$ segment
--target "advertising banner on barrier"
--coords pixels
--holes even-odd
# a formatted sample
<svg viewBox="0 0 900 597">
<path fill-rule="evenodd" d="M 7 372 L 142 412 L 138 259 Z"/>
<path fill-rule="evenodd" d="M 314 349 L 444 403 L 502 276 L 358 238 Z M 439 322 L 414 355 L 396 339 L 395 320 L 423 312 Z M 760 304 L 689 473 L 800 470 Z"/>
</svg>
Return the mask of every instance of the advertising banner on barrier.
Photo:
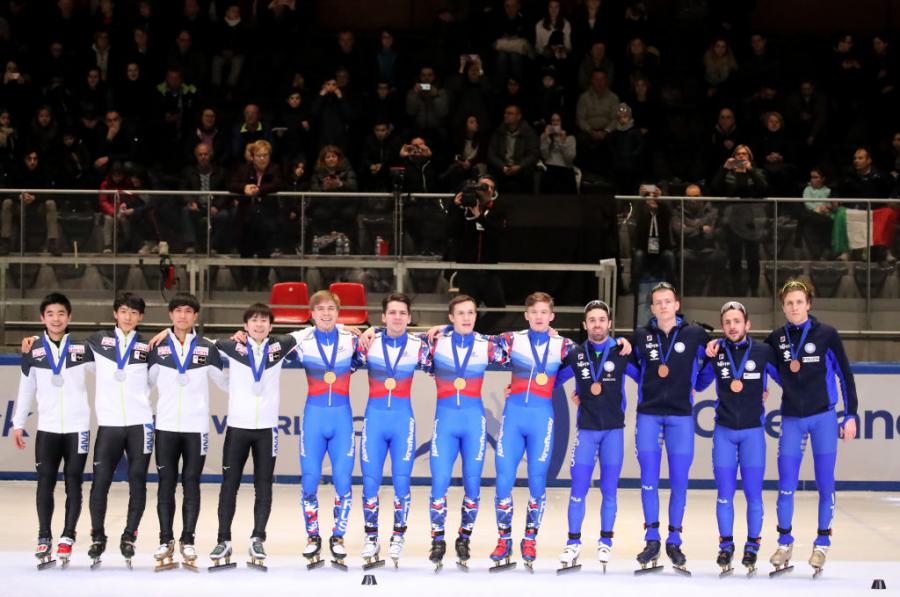
<svg viewBox="0 0 900 597">
<path fill-rule="evenodd" d="M 900 401 L 897 397 L 895 384 L 900 383 L 900 366 L 857 364 L 854 368 L 859 398 L 860 438 L 838 447 L 837 477 L 840 488 L 877 489 L 900 489 L 900 433 Z M 0 479 L 34 479 L 33 436 L 37 415 L 30 416 L 26 429 L 30 437 L 26 450 L 17 450 L 12 439 L 12 419 L 20 372 L 14 357 L 7 356 L 0 367 L 0 387 L 8 388 L 0 403 Z M 276 466 L 276 480 L 280 482 L 300 482 L 299 441 L 306 390 L 306 377 L 302 369 L 285 367 L 282 383 L 279 454 Z M 437 393 L 429 375 L 416 371 L 412 387 L 416 426 L 416 455 L 413 473 L 414 483 L 430 483 L 429 452 Z M 553 454 L 548 478 L 550 484 L 565 485 L 569 479 L 569 460 L 575 437 L 575 408 L 565 394 L 572 391 L 571 383 L 556 392 L 553 400 L 555 412 Z M 692 486 L 713 487 L 711 453 L 714 422 L 715 393 L 711 388 L 694 398 L 695 454 L 691 474 Z M 483 392 L 487 422 L 488 443 L 483 476 L 485 485 L 494 484 L 494 449 L 499 432 L 505 391 L 511 374 L 503 371 L 490 371 L 486 374 Z M 211 385 L 211 415 L 209 449 L 204 472 L 206 480 L 215 481 L 220 477 L 221 456 L 226 426 L 227 395 Z M 637 485 L 639 471 L 634 449 L 634 433 L 637 387 L 629 380 L 626 387 L 627 403 L 624 464 L 622 474 L 622 486 Z M 766 416 L 767 454 L 766 481 L 777 480 L 777 440 L 780 430 L 780 388 L 771 383 Z M 356 431 L 360 435 L 364 418 L 367 395 L 367 372 L 359 371 L 352 376 L 350 391 Z M 804 459 L 800 481 L 813 481 L 812 457 Z M 519 479 L 526 479 L 526 466 L 523 458 L 518 471 Z M 326 476 L 331 473 L 327 458 L 322 470 Z M 358 460 L 353 473 L 357 477 L 361 475 Z M 460 465 L 457 461 L 453 476 L 460 476 Z M 252 473 L 252 464 L 249 460 L 244 474 Z M 386 480 L 390 474 L 390 461 L 385 466 Z M 663 456 L 662 473 L 666 477 L 666 464 Z"/>
</svg>

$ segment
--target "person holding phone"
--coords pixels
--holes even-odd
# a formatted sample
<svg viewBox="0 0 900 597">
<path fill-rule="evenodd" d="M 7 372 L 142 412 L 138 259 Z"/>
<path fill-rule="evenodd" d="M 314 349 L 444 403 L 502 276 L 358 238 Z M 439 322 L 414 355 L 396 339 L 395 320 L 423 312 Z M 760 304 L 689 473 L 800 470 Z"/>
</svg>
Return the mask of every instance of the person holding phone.
<svg viewBox="0 0 900 597">
<path fill-rule="evenodd" d="M 553 113 L 540 138 L 540 154 L 546 168 L 541 180 L 541 192 L 546 193 L 556 193 L 573 194 L 577 192 L 575 173 L 574 169 L 576 156 L 576 140 L 574 136 L 570 136 L 562 124 L 562 116 L 558 113 Z"/>
</svg>

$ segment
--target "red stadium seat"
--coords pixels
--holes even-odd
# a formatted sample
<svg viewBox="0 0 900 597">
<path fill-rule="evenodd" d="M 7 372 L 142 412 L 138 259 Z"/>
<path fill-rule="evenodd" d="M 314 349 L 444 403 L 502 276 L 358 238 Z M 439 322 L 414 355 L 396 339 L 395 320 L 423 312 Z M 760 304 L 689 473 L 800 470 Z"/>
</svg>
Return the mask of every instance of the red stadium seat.
<svg viewBox="0 0 900 597">
<path fill-rule="evenodd" d="M 271 290 L 270 303 L 274 316 L 274 323 L 285 324 L 307 324 L 310 319 L 310 310 L 306 308 L 277 308 L 277 305 L 307 305 L 309 301 L 309 292 L 307 284 L 303 282 L 286 282 L 274 284 Z"/>
<path fill-rule="evenodd" d="M 355 309 L 347 307 L 363 307 L 367 304 L 365 288 L 361 283 L 332 283 L 329 290 L 340 299 L 341 306 L 338 323 L 349 325 L 360 325 L 368 322 L 368 312 L 364 309 Z"/>
</svg>

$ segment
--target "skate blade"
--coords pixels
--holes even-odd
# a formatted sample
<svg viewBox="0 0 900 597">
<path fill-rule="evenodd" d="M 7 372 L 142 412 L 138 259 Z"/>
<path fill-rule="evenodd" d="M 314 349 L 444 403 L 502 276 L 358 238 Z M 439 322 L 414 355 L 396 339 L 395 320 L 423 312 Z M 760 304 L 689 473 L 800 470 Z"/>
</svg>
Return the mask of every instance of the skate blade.
<svg viewBox="0 0 900 597">
<path fill-rule="evenodd" d="M 687 569 L 683 567 L 675 566 L 673 564 L 673 571 L 680 575 L 688 577 L 692 577 L 692 573 Z"/>
<path fill-rule="evenodd" d="M 571 564 L 573 565 L 564 566 L 561 568 L 556 570 L 556 574 L 559 576 L 560 575 L 568 574 L 580 571 L 583 565 L 579 564 Z"/>
<path fill-rule="evenodd" d="M 655 565 L 649 566 L 633 571 L 635 576 L 641 576 L 651 574 L 659 573 L 663 571 L 664 566 L 660 565 Z"/>
<path fill-rule="evenodd" d="M 398 569 L 399 569 L 399 558 L 391 558 L 394 565 L 395 570 Z"/>
<path fill-rule="evenodd" d="M 532 562 L 526 561 L 525 563 L 525 567 L 528 571 L 530 574 L 534 574 L 534 563 Z"/>
<path fill-rule="evenodd" d="M 246 564 L 247 567 L 261 572 L 268 572 L 268 568 L 262 562 L 262 560 L 258 560 L 256 561 L 247 561 Z"/>
<path fill-rule="evenodd" d="M 776 578 L 793 571 L 794 567 L 793 565 L 789 565 L 773 571 L 769 573 L 770 578 Z"/>
<path fill-rule="evenodd" d="M 189 570 L 195 573 L 199 573 L 198 567 L 194 564 L 186 561 L 182 561 L 184 562 L 181 562 L 181 568 Z"/>
<path fill-rule="evenodd" d="M 346 572 L 350 571 L 349 570 L 346 564 L 345 565 L 342 561 L 332 560 L 330 561 L 332 568 L 333 568 Z"/>
<path fill-rule="evenodd" d="M 94 570 L 99 570 L 102 564 L 102 561 L 98 559 L 93 562 L 90 567 L 91 570 L 96 571 Z"/>
<path fill-rule="evenodd" d="M 126 567 L 129 571 L 133 571 L 133 564 L 131 560 L 126 559 L 125 562 Z"/>
<path fill-rule="evenodd" d="M 461 561 L 457 561 L 456 564 L 457 569 L 462 572 L 468 573 L 470 570 L 467 564 L 467 563 Z"/>
<path fill-rule="evenodd" d="M 306 566 L 307 570 L 312 570 L 324 567 L 325 561 L 319 558 L 314 559 L 308 559 L 308 563 Z"/>
<path fill-rule="evenodd" d="M 489 573 L 496 573 L 511 570 L 516 568 L 518 562 L 509 562 L 508 559 L 505 563 L 501 564 L 498 562 L 493 567 L 489 568 Z"/>
<path fill-rule="evenodd" d="M 57 561 L 50 559 L 51 560 L 43 561 L 37 564 L 37 570 L 44 570 L 49 568 L 56 567 Z"/>
<path fill-rule="evenodd" d="M 179 563 L 172 561 L 161 563 L 157 563 L 154 569 L 154 572 L 159 572 L 171 570 L 179 568 Z"/>
<path fill-rule="evenodd" d="M 822 574 L 824 570 L 825 569 L 821 567 L 819 568 L 815 568 L 814 571 L 812 578 L 815 579 L 819 578 Z"/>
<path fill-rule="evenodd" d="M 238 566 L 236 562 L 230 562 L 223 564 L 215 564 L 207 568 L 208 572 L 212 573 L 213 572 L 218 572 L 229 569 L 234 569 Z"/>
<path fill-rule="evenodd" d="M 746 576 L 747 578 L 751 578 L 755 576 L 757 573 L 757 569 L 756 567 L 752 567 L 747 569 Z"/>
<path fill-rule="evenodd" d="M 435 567 L 434 570 L 434 574 L 439 574 L 443 568 L 443 564 L 441 560 L 437 562 L 432 561 Z"/>
<path fill-rule="evenodd" d="M 66 569 L 68 568 L 70 562 L 69 558 L 59 558 L 61 569 L 65 570 Z"/>
<path fill-rule="evenodd" d="M 733 575 L 735 569 L 731 568 L 727 568 L 729 569 L 723 569 L 719 574 L 719 578 L 725 578 Z"/>
<path fill-rule="evenodd" d="M 385 560 L 376 560 L 376 561 L 365 563 L 362 567 L 365 571 L 378 568 L 385 566 Z"/>
</svg>

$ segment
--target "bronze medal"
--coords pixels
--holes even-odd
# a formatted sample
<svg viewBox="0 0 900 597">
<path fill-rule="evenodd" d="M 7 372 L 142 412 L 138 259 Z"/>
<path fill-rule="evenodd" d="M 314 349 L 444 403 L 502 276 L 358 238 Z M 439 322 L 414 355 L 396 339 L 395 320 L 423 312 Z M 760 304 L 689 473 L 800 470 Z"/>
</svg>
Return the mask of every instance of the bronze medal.
<svg viewBox="0 0 900 597">
<path fill-rule="evenodd" d="M 790 371 L 793 373 L 797 373 L 800 371 L 801 365 L 800 361 L 796 359 L 792 359 L 790 363 Z"/>
<path fill-rule="evenodd" d="M 547 384 L 549 380 L 548 374 L 542 372 L 537 374 L 534 379 L 535 383 L 540 386 L 543 386 Z"/>
<path fill-rule="evenodd" d="M 331 371 L 329 371 L 324 374 L 323 379 L 328 385 L 330 385 L 334 384 L 337 378 L 336 374 Z"/>
<path fill-rule="evenodd" d="M 602 391 L 602 383 L 600 382 L 595 382 L 591 384 L 590 389 L 592 395 L 597 396 L 601 395 Z"/>
<path fill-rule="evenodd" d="M 460 391 L 465 389 L 467 384 L 465 379 L 461 377 L 458 377 L 454 379 L 453 385 L 456 390 Z"/>
<path fill-rule="evenodd" d="M 667 378 L 669 374 L 670 371 L 668 365 L 664 364 L 661 364 L 658 368 L 658 376 L 661 378 Z"/>
<path fill-rule="evenodd" d="M 738 393 L 742 392 L 743 388 L 743 381 L 735 379 L 731 381 L 730 388 L 733 393 Z"/>
<path fill-rule="evenodd" d="M 392 377 L 389 377 L 384 380 L 384 388 L 390 391 L 396 388 L 397 384 L 396 380 Z"/>
</svg>

